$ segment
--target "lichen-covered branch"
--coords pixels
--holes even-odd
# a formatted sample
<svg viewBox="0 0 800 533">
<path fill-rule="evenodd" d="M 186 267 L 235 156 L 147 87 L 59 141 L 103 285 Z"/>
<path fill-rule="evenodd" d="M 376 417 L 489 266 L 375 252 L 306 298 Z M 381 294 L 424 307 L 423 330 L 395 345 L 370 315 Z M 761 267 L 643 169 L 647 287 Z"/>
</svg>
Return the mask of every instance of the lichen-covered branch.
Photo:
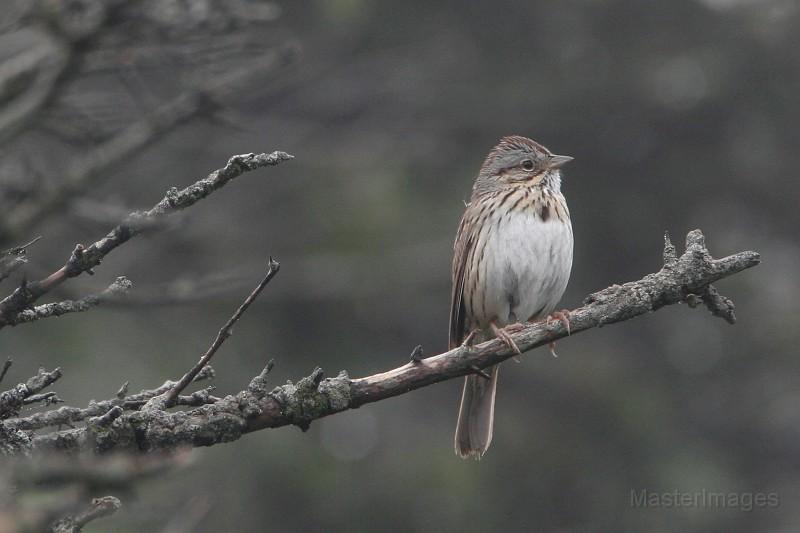
<svg viewBox="0 0 800 533">
<path fill-rule="evenodd" d="M 93 419 L 84 427 L 33 436 L 27 444 L 17 445 L 17 453 L 43 449 L 84 450 L 102 453 L 114 450 L 147 451 L 187 446 L 207 446 L 235 440 L 252 431 L 290 425 L 306 429 L 313 420 L 412 391 L 439 382 L 473 373 L 502 362 L 514 355 L 502 341 L 493 340 L 474 346 L 464 346 L 424 359 L 417 356 L 405 365 L 379 374 L 353 379 L 344 371 L 335 377 L 325 379 L 320 368 L 304 379 L 269 390 L 266 383 L 271 364 L 254 378 L 245 390 L 198 408 L 175 412 L 154 408 L 124 413 L 119 410 L 110 411 L 100 420 Z M 697 294 L 713 313 L 724 318 L 732 317 L 733 304 L 718 294 L 712 283 L 759 264 L 759 254 L 748 251 L 713 260 L 706 247 L 702 233 L 696 229 L 687 235 L 685 253 L 678 257 L 669 239 L 665 239 L 664 265 L 662 269 L 639 280 L 606 288 L 587 297 L 583 306 L 570 312 L 570 332 L 560 320 L 527 324 L 512 333 L 511 337 L 523 352 L 589 329 L 627 320 L 663 307 L 693 299 Z M 720 302 L 726 302 L 724 308 L 730 311 L 721 312 Z"/>
<path fill-rule="evenodd" d="M 7 430 L 28 431 L 38 430 L 42 428 L 76 424 L 92 417 L 102 416 L 115 407 L 120 407 L 126 410 L 132 410 L 139 409 L 150 399 L 164 394 L 175 387 L 176 381 L 168 380 L 156 388 L 142 391 L 138 393 L 127 395 L 127 382 L 120 390 L 115 398 L 101 401 L 93 401 L 85 408 L 80 408 L 65 406 L 53 410 L 34 413 L 28 416 L 10 419 L 3 422 Z M 207 403 L 213 403 L 220 400 L 209 393 L 213 390 L 209 387 L 188 396 L 179 396 L 177 405 L 201 405 Z M 205 367 L 194 379 L 194 383 L 214 378 L 214 370 L 210 365 Z"/>
<path fill-rule="evenodd" d="M 15 315 L 7 315 L 6 320 L 9 325 L 15 325 L 51 317 L 55 317 L 70 313 L 84 312 L 102 303 L 116 298 L 128 292 L 133 285 L 126 277 L 120 276 L 112 284 L 99 294 L 90 295 L 77 300 L 68 300 L 40 305 L 22 311 Z"/>
<path fill-rule="evenodd" d="M 111 515 L 121 508 L 121 503 L 119 499 L 113 496 L 103 496 L 105 497 L 95 498 L 87 508 L 78 514 L 68 516 L 59 520 L 52 525 L 51 530 L 54 533 L 77 533 L 81 531 L 84 526 L 90 522 L 99 518 Z"/>
<path fill-rule="evenodd" d="M 40 368 L 36 376 L 33 376 L 24 383 L 20 383 L 10 390 L 0 393 L 0 421 L 7 418 L 17 415 L 22 407 L 35 401 L 45 401 L 53 397 L 53 395 L 47 395 L 37 396 L 39 392 L 51 385 L 60 378 L 62 374 L 60 368 L 50 371 Z"/>
<path fill-rule="evenodd" d="M 236 155 L 230 158 L 225 166 L 182 190 L 172 187 L 162 200 L 149 210 L 133 212 L 103 238 L 87 247 L 80 244 L 76 245 L 68 260 L 61 268 L 41 280 L 23 284 L 10 295 L 0 301 L 0 328 L 14 324 L 14 317 L 31 306 L 37 299 L 68 279 L 90 271 L 100 263 L 106 255 L 135 236 L 157 225 L 161 219 L 193 205 L 246 172 L 269 166 L 273 166 L 294 157 L 284 152 L 277 151 L 270 153 Z"/>
</svg>

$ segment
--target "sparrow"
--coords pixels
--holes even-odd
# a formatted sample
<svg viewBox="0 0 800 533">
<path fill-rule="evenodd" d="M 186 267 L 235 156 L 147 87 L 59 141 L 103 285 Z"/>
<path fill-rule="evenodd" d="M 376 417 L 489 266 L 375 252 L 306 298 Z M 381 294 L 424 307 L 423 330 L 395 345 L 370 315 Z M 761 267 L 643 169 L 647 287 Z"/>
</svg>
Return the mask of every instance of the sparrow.
<svg viewBox="0 0 800 533">
<path fill-rule="evenodd" d="M 470 200 L 460 221 L 454 246 L 449 341 L 451 349 L 466 343 L 498 338 L 519 354 L 518 348 L 505 328 L 523 321 L 531 322 L 548 319 L 562 296 L 569 280 L 573 255 L 573 234 L 568 207 L 561 190 L 562 166 L 574 158 L 555 154 L 538 143 L 523 136 L 506 136 L 489 152 L 474 183 Z M 465 377 L 455 436 L 455 453 L 462 458 L 481 458 L 492 441 L 498 369 L 497 364 L 483 373 Z M 565 320 L 565 314 L 555 313 L 559 319 Z"/>
</svg>

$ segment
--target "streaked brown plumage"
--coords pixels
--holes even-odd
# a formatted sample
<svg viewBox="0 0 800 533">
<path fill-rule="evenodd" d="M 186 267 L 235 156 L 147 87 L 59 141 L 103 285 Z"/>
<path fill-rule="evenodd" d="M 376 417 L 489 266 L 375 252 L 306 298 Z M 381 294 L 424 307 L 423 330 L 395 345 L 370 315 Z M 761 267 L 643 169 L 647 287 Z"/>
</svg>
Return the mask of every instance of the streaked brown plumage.
<svg viewBox="0 0 800 533">
<path fill-rule="evenodd" d="M 505 137 L 489 153 L 474 184 L 472 196 L 460 223 L 454 247 L 453 280 L 450 321 L 450 348 L 457 347 L 474 329 L 482 339 L 498 336 L 517 349 L 501 328 L 520 321 L 542 319 L 552 312 L 566 287 L 572 262 L 572 231 L 566 202 L 560 191 L 560 166 L 572 159 L 566 156 L 555 156 L 542 146 L 526 137 Z M 481 457 L 491 442 L 498 367 L 492 367 L 490 380 L 478 375 L 466 377 L 455 440 L 456 453 L 462 457 Z"/>
</svg>

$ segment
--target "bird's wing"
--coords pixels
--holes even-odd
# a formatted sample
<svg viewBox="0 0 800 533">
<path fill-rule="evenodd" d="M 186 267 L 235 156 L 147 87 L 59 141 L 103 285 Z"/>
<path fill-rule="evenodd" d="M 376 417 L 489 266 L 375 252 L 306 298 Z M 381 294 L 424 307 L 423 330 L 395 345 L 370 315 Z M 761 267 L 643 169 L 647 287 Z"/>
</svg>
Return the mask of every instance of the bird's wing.
<svg viewBox="0 0 800 533">
<path fill-rule="evenodd" d="M 462 343 L 467 333 L 466 309 L 463 297 L 467 266 L 471 256 L 474 245 L 474 224 L 469 223 L 470 211 L 468 207 L 460 222 L 454 246 L 454 256 L 452 268 L 452 291 L 449 336 L 449 345 L 450 349 L 457 347 Z"/>
</svg>

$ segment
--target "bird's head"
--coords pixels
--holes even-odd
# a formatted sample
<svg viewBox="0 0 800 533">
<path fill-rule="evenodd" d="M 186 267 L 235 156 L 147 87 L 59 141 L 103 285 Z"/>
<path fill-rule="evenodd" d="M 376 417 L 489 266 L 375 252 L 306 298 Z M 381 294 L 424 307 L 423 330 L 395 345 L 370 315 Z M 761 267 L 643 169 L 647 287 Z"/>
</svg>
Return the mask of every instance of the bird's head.
<svg viewBox="0 0 800 533">
<path fill-rule="evenodd" d="M 483 192 L 516 185 L 560 187 L 560 167 L 573 159 L 572 157 L 552 154 L 547 148 L 528 138 L 520 136 L 508 136 L 502 138 L 498 144 L 490 151 L 482 166 L 475 185 L 476 192 Z"/>
</svg>

